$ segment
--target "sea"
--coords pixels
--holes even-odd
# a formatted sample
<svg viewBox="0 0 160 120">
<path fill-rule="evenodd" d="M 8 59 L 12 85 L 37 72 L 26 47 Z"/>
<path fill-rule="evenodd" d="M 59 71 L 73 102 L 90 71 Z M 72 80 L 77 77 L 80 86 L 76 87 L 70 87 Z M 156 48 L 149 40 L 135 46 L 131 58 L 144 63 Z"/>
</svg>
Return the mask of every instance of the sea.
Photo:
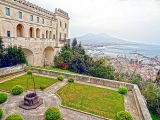
<svg viewBox="0 0 160 120">
<path fill-rule="evenodd" d="M 109 45 L 101 47 L 97 47 L 96 49 L 88 50 L 88 53 L 100 55 L 98 56 L 106 56 L 115 57 L 124 55 L 131 56 L 136 56 L 138 57 L 139 55 L 148 57 L 153 58 L 158 57 L 156 58 L 160 59 L 160 45 L 156 45 L 144 44 L 132 44 L 128 45 L 124 44 L 125 45 Z M 134 54 L 137 53 L 139 54 Z"/>
</svg>

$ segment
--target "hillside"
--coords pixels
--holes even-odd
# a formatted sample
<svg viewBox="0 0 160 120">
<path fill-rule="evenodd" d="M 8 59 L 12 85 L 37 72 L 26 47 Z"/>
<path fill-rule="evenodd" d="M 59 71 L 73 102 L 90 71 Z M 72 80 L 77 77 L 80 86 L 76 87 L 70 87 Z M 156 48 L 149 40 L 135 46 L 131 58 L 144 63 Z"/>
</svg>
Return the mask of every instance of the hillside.
<svg viewBox="0 0 160 120">
<path fill-rule="evenodd" d="M 104 33 L 95 34 L 89 33 L 82 36 L 78 37 L 77 38 L 78 42 L 94 43 L 109 43 L 124 44 L 130 44 L 134 42 L 131 42 L 120 39 L 112 37 Z"/>
</svg>

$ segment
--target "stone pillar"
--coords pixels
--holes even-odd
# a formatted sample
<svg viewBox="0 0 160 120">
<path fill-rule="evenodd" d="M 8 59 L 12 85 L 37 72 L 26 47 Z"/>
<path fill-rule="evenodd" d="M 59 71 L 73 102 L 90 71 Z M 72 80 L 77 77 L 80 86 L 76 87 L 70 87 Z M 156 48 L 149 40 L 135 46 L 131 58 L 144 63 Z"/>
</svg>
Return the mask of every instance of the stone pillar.
<svg viewBox="0 0 160 120">
<path fill-rule="evenodd" d="M 17 24 L 15 22 L 14 27 L 14 31 L 15 29 L 14 33 L 14 37 L 17 37 Z"/>
<path fill-rule="evenodd" d="M 36 35 L 36 28 L 33 28 L 33 38 L 37 38 Z"/>
</svg>

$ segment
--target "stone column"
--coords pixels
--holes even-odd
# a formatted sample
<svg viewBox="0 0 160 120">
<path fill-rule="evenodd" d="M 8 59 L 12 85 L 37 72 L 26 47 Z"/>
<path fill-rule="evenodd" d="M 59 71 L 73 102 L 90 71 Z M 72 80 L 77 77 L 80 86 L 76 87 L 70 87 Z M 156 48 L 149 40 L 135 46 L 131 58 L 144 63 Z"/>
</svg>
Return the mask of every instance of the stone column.
<svg viewBox="0 0 160 120">
<path fill-rule="evenodd" d="M 33 38 L 37 38 L 36 35 L 36 28 L 34 26 L 33 30 L 34 28 L 33 33 Z"/>
</svg>

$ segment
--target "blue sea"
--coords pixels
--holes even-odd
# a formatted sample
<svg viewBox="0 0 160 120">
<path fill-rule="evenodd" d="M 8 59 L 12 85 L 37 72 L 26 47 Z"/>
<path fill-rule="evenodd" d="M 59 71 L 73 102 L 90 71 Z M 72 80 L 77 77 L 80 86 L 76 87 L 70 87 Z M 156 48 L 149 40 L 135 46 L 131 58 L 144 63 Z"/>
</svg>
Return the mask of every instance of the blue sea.
<svg viewBox="0 0 160 120">
<path fill-rule="evenodd" d="M 133 45 L 111 45 L 102 47 L 98 47 L 97 50 L 98 52 L 99 50 L 102 54 L 103 52 L 103 56 L 107 56 L 116 57 L 118 55 L 125 55 L 130 54 L 134 52 L 136 52 L 145 56 L 150 57 L 152 58 L 156 56 L 160 59 L 160 45 L 156 45 L 142 44 L 135 44 Z M 93 50 L 92 52 L 94 52 Z"/>
</svg>

